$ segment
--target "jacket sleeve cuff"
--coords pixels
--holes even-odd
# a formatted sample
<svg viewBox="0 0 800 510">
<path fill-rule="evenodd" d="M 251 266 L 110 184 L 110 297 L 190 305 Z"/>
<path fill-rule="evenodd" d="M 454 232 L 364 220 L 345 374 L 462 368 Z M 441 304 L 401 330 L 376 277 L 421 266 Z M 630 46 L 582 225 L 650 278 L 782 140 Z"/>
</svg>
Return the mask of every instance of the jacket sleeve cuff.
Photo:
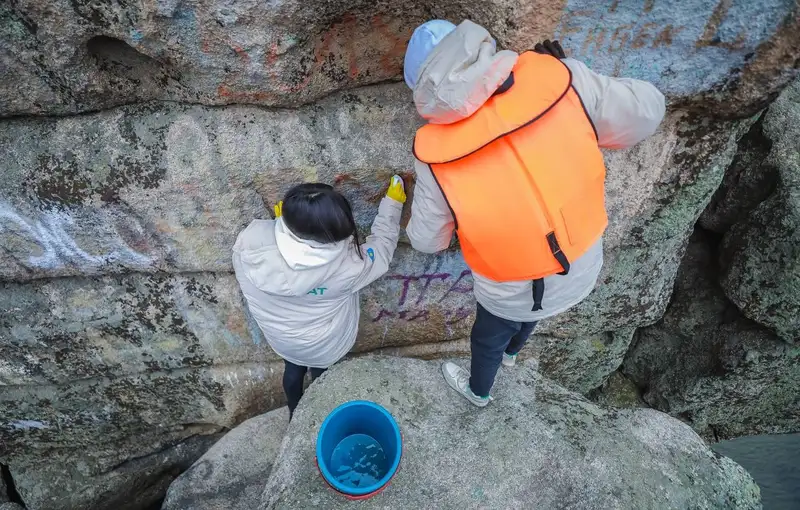
<svg viewBox="0 0 800 510">
<path fill-rule="evenodd" d="M 379 208 L 379 213 L 391 214 L 395 212 L 398 214 L 402 213 L 403 204 L 389 197 L 384 197 L 381 201 Z"/>
</svg>

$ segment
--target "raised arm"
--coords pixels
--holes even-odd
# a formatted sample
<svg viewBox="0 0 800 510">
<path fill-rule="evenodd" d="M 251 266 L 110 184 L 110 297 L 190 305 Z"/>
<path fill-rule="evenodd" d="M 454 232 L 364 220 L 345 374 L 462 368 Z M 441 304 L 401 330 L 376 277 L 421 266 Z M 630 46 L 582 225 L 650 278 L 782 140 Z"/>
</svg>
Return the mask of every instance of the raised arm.
<svg viewBox="0 0 800 510">
<path fill-rule="evenodd" d="M 615 78 L 602 75 L 594 72 L 581 62 L 570 58 L 561 59 L 572 70 L 574 88 L 580 96 L 597 131 L 599 145 L 604 148 L 617 149 L 631 147 L 653 134 L 657 129 L 665 114 L 665 97 L 654 85 L 644 81 L 628 78 Z"/>
<path fill-rule="evenodd" d="M 406 231 L 412 245 L 416 250 L 426 253 L 435 253 L 449 247 L 454 229 L 454 220 L 449 207 L 429 167 L 420 161 L 416 161 L 415 165 L 416 177 L 416 185 L 414 191 L 414 199 L 411 206 L 411 218 L 407 227 Z"/>
<path fill-rule="evenodd" d="M 383 198 L 379 206 L 378 212 L 372 225 L 371 232 L 361 247 L 362 257 L 361 270 L 353 282 L 354 290 L 359 290 L 365 287 L 383 275 L 387 272 L 398 243 L 400 231 L 400 222 L 405 195 L 402 180 L 396 176 L 392 180 L 387 196 Z"/>
</svg>

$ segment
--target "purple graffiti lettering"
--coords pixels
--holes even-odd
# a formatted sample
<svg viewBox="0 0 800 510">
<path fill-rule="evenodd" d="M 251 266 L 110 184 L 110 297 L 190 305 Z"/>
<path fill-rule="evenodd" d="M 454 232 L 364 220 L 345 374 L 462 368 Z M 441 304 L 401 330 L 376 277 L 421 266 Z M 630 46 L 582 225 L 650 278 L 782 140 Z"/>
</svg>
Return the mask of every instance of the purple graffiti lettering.
<svg viewBox="0 0 800 510">
<path fill-rule="evenodd" d="M 390 275 L 385 278 L 396 280 L 403 280 L 403 287 L 400 298 L 398 303 L 401 307 L 405 303 L 409 287 L 411 281 L 415 281 L 419 278 L 415 276 L 397 275 Z"/>
<path fill-rule="evenodd" d="M 466 319 L 470 317 L 471 313 L 471 309 L 463 306 L 447 314 L 451 318 L 445 322 L 448 325 L 453 325 Z"/>
<path fill-rule="evenodd" d="M 410 322 L 417 320 L 427 321 L 429 318 L 429 313 L 431 313 L 427 310 L 420 310 L 422 311 L 417 311 L 415 315 L 407 319 Z"/>
<path fill-rule="evenodd" d="M 395 314 L 394 313 L 384 309 L 380 309 L 378 316 L 371 321 L 374 322 L 378 322 L 384 318 L 385 317 L 394 318 Z"/>
<path fill-rule="evenodd" d="M 413 275 L 391 275 L 387 276 L 388 279 L 401 280 L 403 281 L 403 288 L 398 302 L 398 306 L 403 306 L 406 302 L 411 281 L 412 282 L 423 280 L 424 282 L 417 300 L 416 300 L 415 304 L 420 304 L 426 295 L 432 281 L 436 280 L 440 280 L 444 281 L 451 276 L 449 273 L 436 273 L 434 274 L 424 274 L 419 276 Z"/>
<path fill-rule="evenodd" d="M 443 302 L 449 295 L 451 293 L 470 294 L 473 290 L 473 284 L 471 280 L 469 285 L 463 284 L 459 285 L 463 279 L 468 276 L 471 278 L 472 274 L 469 269 L 463 271 L 455 282 L 447 291 L 442 297 L 439 301 L 439 303 Z"/>
<path fill-rule="evenodd" d="M 440 280 L 444 281 L 448 279 L 451 275 L 448 273 L 439 273 L 435 274 L 424 274 L 419 278 L 426 280 L 420 292 L 418 299 L 416 300 L 416 304 L 420 304 L 423 300 L 427 292 L 432 281 L 436 280 Z"/>
</svg>

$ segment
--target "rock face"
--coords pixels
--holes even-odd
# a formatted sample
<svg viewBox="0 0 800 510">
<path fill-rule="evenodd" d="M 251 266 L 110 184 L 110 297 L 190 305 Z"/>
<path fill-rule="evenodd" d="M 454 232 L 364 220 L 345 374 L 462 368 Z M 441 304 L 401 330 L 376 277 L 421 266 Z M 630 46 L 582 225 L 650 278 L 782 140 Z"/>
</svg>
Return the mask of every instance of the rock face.
<svg viewBox="0 0 800 510">
<path fill-rule="evenodd" d="M 219 510 L 256 509 L 260 503 L 262 490 L 271 470 L 289 421 L 288 408 L 282 408 L 247 420 L 228 433 L 171 485 L 161 510 Z"/>
<path fill-rule="evenodd" d="M 281 403 L 280 378 L 282 367 L 245 316 L 234 277 L 225 273 L 131 274 L 93 278 L 41 279 L 25 284 L 4 283 L 0 289 L 0 385 L 0 408 L 2 412 L 0 459 L 9 464 L 19 492 L 29 509 L 66 509 L 79 508 L 138 509 L 161 499 L 169 483 L 206 451 L 222 427 L 231 427 L 259 411 Z M 43 465 L 43 456 L 52 461 Z"/>
<path fill-rule="evenodd" d="M 643 397 L 651 406 L 683 419 L 708 440 L 713 441 L 751 434 L 782 433 L 800 430 L 800 347 L 784 342 L 768 329 L 748 319 L 727 299 L 717 283 L 718 269 L 714 237 L 699 230 L 693 238 L 679 273 L 672 301 L 663 319 L 653 326 L 637 330 L 635 343 L 624 360 L 623 371 L 645 390 Z"/>
<path fill-rule="evenodd" d="M 800 83 L 795 83 L 774 102 L 739 144 L 738 152 L 711 204 L 698 223 L 713 230 L 714 234 L 699 228 L 682 264 L 670 306 L 661 322 L 637 331 L 633 348 L 627 354 L 623 369 L 644 391 L 644 399 L 654 407 L 683 418 L 708 439 L 716 440 L 751 434 L 794 432 L 800 430 L 800 347 L 796 344 L 800 334 L 800 250 L 800 127 Z"/>
<path fill-rule="evenodd" d="M 603 385 L 590 393 L 591 400 L 604 407 L 631 408 L 644 407 L 648 407 L 642 399 L 638 388 L 635 383 L 619 371 L 611 374 Z"/>
<path fill-rule="evenodd" d="M 0 476 L 0 505 L 9 501 L 8 490 L 3 476 Z M 0 470 L 4 469 L 4 467 L 0 466 Z"/>
<path fill-rule="evenodd" d="M 458 22 L 467 17 L 489 28 L 502 46 L 524 51 L 551 34 L 563 40 L 571 52 L 601 72 L 630 75 L 652 81 L 672 96 L 686 101 L 703 95 L 702 102 L 737 114 L 757 107 L 791 77 L 798 45 L 797 4 L 791 0 L 765 0 L 743 3 L 692 0 L 632 2 L 579 0 L 543 1 L 500 0 L 448 3 L 430 1 L 376 2 L 355 1 L 309 2 L 290 0 L 276 3 L 160 0 L 153 2 L 88 2 L 24 0 L 0 7 L 0 58 L 7 76 L 0 94 L 0 115 L 76 113 L 154 99 L 206 104 L 252 103 L 295 107 L 337 90 L 399 78 L 404 48 L 413 28 L 423 20 L 439 17 Z"/>
<path fill-rule="evenodd" d="M 361 504 L 366 508 L 402 508 L 417 507 L 454 508 L 552 508 L 571 506 L 590 509 L 613 508 L 760 508 L 759 490 L 748 474 L 731 460 L 713 453 L 688 426 L 654 410 L 605 410 L 541 377 L 528 366 L 502 372 L 495 394 L 496 400 L 485 409 L 476 409 L 451 390 L 442 378 L 438 363 L 407 359 L 367 358 L 339 364 L 310 388 L 295 414 L 263 494 L 262 510 L 308 506 L 331 508 L 343 506 L 347 501 L 329 489 L 319 476 L 314 459 L 316 436 L 323 420 L 334 407 L 349 400 L 368 399 L 385 407 L 396 419 L 403 433 L 404 449 L 402 467 L 384 493 Z"/>
<path fill-rule="evenodd" d="M 795 74 L 800 43 L 799 8 L 795 0 L 763 0 L 749 3 L 682 0 L 677 2 L 496 0 L 485 2 L 221 2 L 217 0 L 102 1 L 92 2 L 25 0 L 0 5 L 0 117 L 0 259 L 0 462 L 8 465 L 28 508 L 122 508 L 119 496 L 132 487 L 148 487 L 134 503 L 146 503 L 208 447 L 220 431 L 282 404 L 281 364 L 249 316 L 232 275 L 230 248 L 238 232 L 253 218 L 265 218 L 289 186 L 306 180 L 332 183 L 352 201 L 361 233 L 367 232 L 390 175 L 400 172 L 412 180 L 411 140 L 419 122 L 404 85 L 383 82 L 399 79 L 405 43 L 416 23 L 431 17 L 474 20 L 490 28 L 501 46 L 524 50 L 543 37 L 558 36 L 570 53 L 600 72 L 649 79 L 666 92 L 673 107 L 658 133 L 632 150 L 607 152 L 609 229 L 605 238 L 605 265 L 597 289 L 582 305 L 540 325 L 526 355 L 537 360 L 545 373 L 570 389 L 586 393 L 602 385 L 623 361 L 636 329 L 653 324 L 664 314 L 690 231 L 722 180 L 751 119 Z M 384 350 L 428 357 L 465 350 L 474 309 L 471 275 L 456 248 L 434 256 L 416 253 L 402 240 L 389 273 L 362 293 L 362 318 L 356 353 Z M 790 337 L 792 298 L 784 291 L 765 290 L 746 268 L 768 266 L 739 241 L 769 218 L 748 214 L 763 197 L 756 196 L 719 230 L 736 223 L 729 236 L 726 292 L 748 316 Z M 791 227 L 769 224 L 776 252 L 790 256 Z M 780 203 L 782 218 L 793 218 L 786 170 L 781 170 Z M 776 141 L 766 165 L 788 169 L 790 153 Z M 65 484 L 51 484 L 56 468 L 38 462 L 48 456 L 69 467 Z M 756 189 L 762 188 L 752 158 L 737 163 Z M 781 116 L 756 125 L 772 140 Z M 793 269 L 782 262 L 775 269 L 788 287 Z"/>
<path fill-rule="evenodd" d="M 278 405 L 283 398 L 280 386 L 281 364 L 250 320 L 230 272 L 230 247 L 236 234 L 252 217 L 261 217 L 292 183 L 304 180 L 335 182 L 354 202 L 360 226 L 367 228 L 389 174 L 410 166 L 409 141 L 417 122 L 398 86 L 387 86 L 345 93 L 301 110 L 270 112 L 247 107 L 216 109 L 170 105 L 133 106 L 82 117 L 10 120 L 0 125 L 5 183 L 0 198 L 5 207 L 0 225 L 5 249 L 0 256 L 6 282 L 0 290 L 2 345 L 0 407 L 6 420 L 1 430 L 12 472 L 22 471 L 33 480 L 47 480 L 47 471 L 36 474 L 26 452 L 66 447 L 72 456 L 113 445 L 122 461 L 151 453 L 190 435 L 186 424 L 209 423 L 211 433 Z M 676 113 L 666 121 L 661 132 L 634 150 L 609 154 L 609 207 L 613 220 L 606 239 L 606 265 L 598 292 L 570 313 L 542 325 L 532 349 L 548 372 L 571 388 L 588 392 L 620 366 L 634 328 L 657 321 L 666 306 L 687 233 L 716 187 L 735 150 L 735 141 L 748 122 L 709 122 Z M 355 351 L 434 344 L 468 337 L 474 307 L 471 276 L 457 251 L 430 257 L 401 246 L 389 274 L 363 293 L 361 334 Z M 92 475 L 77 478 L 88 482 L 115 465 L 102 459 L 87 458 Z"/>
<path fill-rule="evenodd" d="M 774 168 L 777 175 L 775 191 L 744 219 L 733 226 L 725 236 L 721 252 L 723 272 L 721 276 L 721 284 L 727 295 L 742 311 L 746 316 L 774 330 L 784 339 L 791 342 L 800 338 L 800 84 L 796 83 L 780 96 L 763 117 L 763 135 L 772 142 L 765 164 Z"/>
<path fill-rule="evenodd" d="M 768 158 L 773 142 L 765 135 L 763 123 L 764 119 L 763 113 L 739 142 L 736 155 L 726 172 L 722 183 L 713 196 L 711 201 L 700 217 L 698 223 L 703 229 L 723 235 L 735 224 L 745 218 L 776 190 L 777 178 L 777 169 L 769 162 Z"/>
<path fill-rule="evenodd" d="M 131 459 L 131 452 L 142 453 L 152 446 L 153 437 L 145 437 L 146 443 L 136 445 L 128 444 L 106 445 L 103 451 L 98 451 L 94 445 L 83 452 L 66 451 L 26 452 L 34 455 L 13 461 L 13 469 L 17 490 L 28 509 L 52 509 L 103 508 L 125 510 L 138 510 L 150 508 L 162 498 L 170 483 L 219 439 L 220 434 L 211 434 L 202 426 L 185 427 L 186 434 L 173 434 L 181 438 L 181 442 L 167 445 L 163 449 Z M 42 458 L 48 461 L 43 465 Z"/>
<path fill-rule="evenodd" d="M 359 224 L 367 230 L 386 179 L 395 172 L 411 167 L 410 139 L 417 122 L 400 87 L 371 88 L 334 97 L 319 105 L 295 111 L 266 112 L 246 107 L 219 109 L 176 106 L 127 107 L 90 116 L 39 120 L 12 120 L 0 126 L 4 162 L 8 161 L 5 193 L 0 193 L 0 236 L 7 247 L 0 257 L 5 278 L 22 282 L 57 276 L 101 275 L 129 271 L 158 274 L 157 279 L 174 278 L 166 274 L 192 272 L 192 279 L 215 281 L 230 309 L 242 306 L 231 291 L 230 268 L 230 248 L 238 231 L 254 217 L 268 217 L 265 205 L 275 203 L 292 183 L 305 180 L 333 182 L 353 200 Z M 735 150 L 735 141 L 748 122 L 711 122 L 675 114 L 665 121 L 662 132 L 632 150 L 609 153 L 609 208 L 613 221 L 606 237 L 606 265 L 598 291 L 582 305 L 540 328 L 554 346 L 576 337 L 586 338 L 586 345 L 609 346 L 583 357 L 599 357 L 604 368 L 584 381 L 575 381 L 581 389 L 595 387 L 620 364 L 633 328 L 656 321 L 664 311 L 688 231 L 719 182 Z M 457 252 L 428 257 L 401 246 L 389 275 L 365 292 L 360 350 L 465 338 L 473 309 L 470 274 Z M 269 358 L 250 344 L 264 344 L 244 311 L 218 313 L 211 302 L 186 317 L 189 298 L 180 295 L 168 306 L 156 303 L 157 314 L 180 317 L 187 329 L 206 330 L 209 324 L 218 324 L 214 337 L 246 346 L 242 349 L 212 348 L 240 358 L 218 359 L 217 363 Z M 23 316 L 9 324 L 14 336 L 28 342 L 40 332 L 30 332 Z M 141 297 L 127 298 L 99 278 L 99 288 L 145 307 Z M 181 365 L 174 360 L 167 361 L 171 368 Z"/>
</svg>

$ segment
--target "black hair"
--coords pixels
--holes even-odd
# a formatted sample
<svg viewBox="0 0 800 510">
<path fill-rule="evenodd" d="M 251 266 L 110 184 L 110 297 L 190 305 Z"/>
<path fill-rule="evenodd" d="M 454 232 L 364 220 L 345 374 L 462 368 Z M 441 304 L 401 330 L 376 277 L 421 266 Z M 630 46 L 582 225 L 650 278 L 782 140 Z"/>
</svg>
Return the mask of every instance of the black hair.
<svg viewBox="0 0 800 510">
<path fill-rule="evenodd" d="M 360 243 L 351 205 L 346 198 L 333 189 L 330 185 L 319 183 L 306 183 L 295 186 L 288 191 L 283 200 L 282 213 L 283 221 L 293 234 L 301 238 L 321 243 L 335 243 L 352 237 L 354 247 L 359 257 L 363 258 Z"/>
</svg>

